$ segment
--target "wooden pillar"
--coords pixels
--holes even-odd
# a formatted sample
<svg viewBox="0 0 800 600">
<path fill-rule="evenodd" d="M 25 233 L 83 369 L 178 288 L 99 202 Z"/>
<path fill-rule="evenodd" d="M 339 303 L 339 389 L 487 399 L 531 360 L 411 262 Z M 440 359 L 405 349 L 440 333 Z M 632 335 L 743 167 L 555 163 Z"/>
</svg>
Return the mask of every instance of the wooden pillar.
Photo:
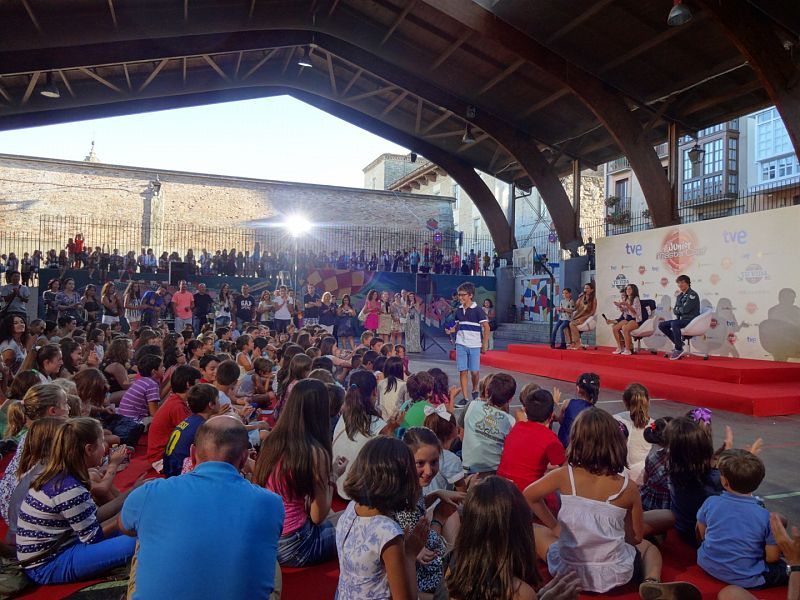
<svg viewBox="0 0 800 600">
<path fill-rule="evenodd" d="M 671 207 L 673 218 L 677 221 L 679 219 L 678 210 L 678 199 L 680 191 L 679 187 L 680 183 L 680 174 L 682 167 L 682 162 L 678 145 L 678 139 L 677 124 L 671 120 L 668 124 L 668 178 L 671 190 Z"/>
<path fill-rule="evenodd" d="M 577 238 L 582 240 L 581 226 L 581 168 L 579 159 L 572 160 L 572 175 L 573 179 L 572 186 L 572 204 L 575 217 L 575 235 Z"/>
</svg>

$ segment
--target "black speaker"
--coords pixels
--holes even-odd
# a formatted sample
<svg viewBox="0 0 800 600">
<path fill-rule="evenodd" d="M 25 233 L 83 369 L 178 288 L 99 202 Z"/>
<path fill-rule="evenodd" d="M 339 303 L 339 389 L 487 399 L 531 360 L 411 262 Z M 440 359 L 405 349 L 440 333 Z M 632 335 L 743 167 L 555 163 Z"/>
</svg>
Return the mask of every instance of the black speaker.
<svg viewBox="0 0 800 600">
<path fill-rule="evenodd" d="M 169 262 L 169 285 L 178 285 L 179 282 L 186 279 L 190 273 L 190 265 L 186 262 Z"/>
<path fill-rule="evenodd" d="M 416 278 L 416 291 L 417 295 L 426 295 L 431 293 L 431 278 L 430 274 L 424 273 L 417 273 Z"/>
</svg>

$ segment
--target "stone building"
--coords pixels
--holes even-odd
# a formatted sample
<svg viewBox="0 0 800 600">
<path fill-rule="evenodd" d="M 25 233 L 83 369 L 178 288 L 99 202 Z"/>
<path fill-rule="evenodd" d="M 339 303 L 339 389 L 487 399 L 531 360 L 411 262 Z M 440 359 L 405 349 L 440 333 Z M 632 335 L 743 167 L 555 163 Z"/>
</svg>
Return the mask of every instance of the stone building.
<svg viewBox="0 0 800 600">
<path fill-rule="evenodd" d="M 93 148 L 85 162 L 0 154 L 0 250 L 10 252 L 9 234 L 28 240 L 23 251 L 64 247 L 67 238 L 81 231 L 88 244 L 138 251 L 141 246 L 153 247 L 156 252 L 227 248 L 250 249 L 257 240 L 265 250 L 275 246 L 287 233 L 274 225 L 292 214 L 303 214 L 315 227 L 302 246 L 314 251 L 329 250 L 332 243 L 339 249 L 375 251 L 408 247 L 417 242 L 414 236 L 430 236 L 425 224 L 430 218 L 438 221 L 441 227 L 452 229 L 452 199 L 444 196 L 408 194 L 382 190 L 370 190 L 105 164 L 97 162 Z"/>
</svg>

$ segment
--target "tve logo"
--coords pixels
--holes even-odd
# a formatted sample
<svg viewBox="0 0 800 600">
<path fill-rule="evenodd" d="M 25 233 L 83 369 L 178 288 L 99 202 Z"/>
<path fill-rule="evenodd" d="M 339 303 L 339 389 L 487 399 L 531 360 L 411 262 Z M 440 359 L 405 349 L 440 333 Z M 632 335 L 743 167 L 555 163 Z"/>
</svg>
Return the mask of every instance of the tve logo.
<svg viewBox="0 0 800 600">
<path fill-rule="evenodd" d="M 726 229 L 723 233 L 723 239 L 724 243 L 729 244 L 734 244 L 743 245 L 747 244 L 747 238 L 748 234 L 745 230 L 733 231 L 728 231 Z"/>
<path fill-rule="evenodd" d="M 627 255 L 641 256 L 643 252 L 643 248 L 641 244 L 628 244 L 626 243 L 625 247 Z"/>
</svg>

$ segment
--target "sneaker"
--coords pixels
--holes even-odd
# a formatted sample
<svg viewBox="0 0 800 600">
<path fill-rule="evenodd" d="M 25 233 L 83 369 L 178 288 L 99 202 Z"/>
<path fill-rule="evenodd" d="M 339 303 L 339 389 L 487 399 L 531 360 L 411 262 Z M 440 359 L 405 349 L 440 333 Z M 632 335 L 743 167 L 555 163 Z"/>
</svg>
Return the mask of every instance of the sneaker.
<svg viewBox="0 0 800 600">
<path fill-rule="evenodd" d="M 613 352 L 611 353 L 614 355 L 618 355 L 623 353 L 623 349 L 622 348 L 618 348 Z"/>
<path fill-rule="evenodd" d="M 479 392 L 477 391 L 473 391 L 472 394 L 472 400 L 477 400 L 479 397 Z"/>
<path fill-rule="evenodd" d="M 632 352 L 630 350 L 626 349 L 624 349 L 620 354 L 624 356 L 628 356 L 632 355 Z"/>
<path fill-rule="evenodd" d="M 639 595 L 644 600 L 701 600 L 702 595 L 698 588 L 687 582 L 675 582 L 665 583 L 650 581 L 646 581 L 639 585 Z"/>
<path fill-rule="evenodd" d="M 684 348 L 680 353 L 680 357 L 690 355 L 690 352 L 688 348 Z"/>
<path fill-rule="evenodd" d="M 674 350 L 670 356 L 670 360 L 676 360 L 680 359 L 683 355 L 683 351 L 681 350 Z"/>
</svg>

